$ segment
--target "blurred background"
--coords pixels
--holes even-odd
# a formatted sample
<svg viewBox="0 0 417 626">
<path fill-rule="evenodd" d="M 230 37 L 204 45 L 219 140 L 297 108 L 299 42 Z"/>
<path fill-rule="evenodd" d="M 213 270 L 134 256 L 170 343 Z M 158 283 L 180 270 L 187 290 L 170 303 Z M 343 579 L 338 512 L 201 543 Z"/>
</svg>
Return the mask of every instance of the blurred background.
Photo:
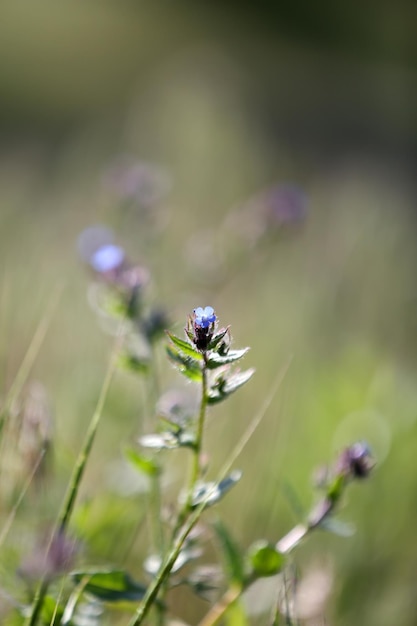
<svg viewBox="0 0 417 626">
<path fill-rule="evenodd" d="M 213 473 L 221 466 L 291 358 L 290 368 L 262 423 L 237 463 L 245 475 L 219 509 L 242 546 L 260 537 L 275 541 L 297 521 L 294 499 L 307 511 L 313 501 L 312 471 L 357 439 L 367 439 L 378 462 L 373 479 L 352 489 L 341 517 L 356 524 L 356 534 L 346 539 L 318 533 L 296 554 L 301 577 L 325 590 L 320 609 L 330 625 L 409 626 L 416 623 L 417 393 L 416 167 L 417 163 L 417 5 L 407 0 L 353 3 L 196 2 L 159 0 L 66 2 L 2 0 L 0 9 L 0 363 L 2 396 L 10 388 L 36 329 L 54 299 L 60 298 L 26 387 L 48 406 L 52 452 L 43 489 L 28 493 L 0 554 L 0 576 L 3 592 L 23 595 L 24 585 L 15 572 L 37 533 L 55 518 L 105 374 L 113 340 L 100 329 L 86 296 L 89 276 L 76 248 L 79 233 L 92 224 L 106 224 L 131 258 L 150 269 L 149 299 L 164 308 L 179 334 L 191 309 L 212 304 L 222 324 L 231 324 L 236 347 L 252 346 L 244 365 L 257 367 L 254 379 L 231 400 L 212 412 L 207 441 Z M 82 537 L 85 563 L 127 565 L 138 580 L 143 578 L 140 563 L 148 546 L 143 532 L 132 546 L 132 533 L 143 516 L 143 498 L 130 489 L 122 470 L 123 447 L 135 441 L 144 418 L 144 382 L 132 373 L 118 372 L 110 392 L 72 529 Z M 3 521 L 15 496 L 7 485 L 25 481 L 25 456 L 17 451 L 3 468 L 1 514 Z M 208 608 L 185 594 L 178 612 L 192 625 Z M 182 382 L 165 361 L 162 346 L 159 361 L 161 386 L 169 390 Z M 251 601 L 254 624 L 268 624 L 268 604 Z M 180 461 L 171 481 L 182 479 Z"/>
</svg>

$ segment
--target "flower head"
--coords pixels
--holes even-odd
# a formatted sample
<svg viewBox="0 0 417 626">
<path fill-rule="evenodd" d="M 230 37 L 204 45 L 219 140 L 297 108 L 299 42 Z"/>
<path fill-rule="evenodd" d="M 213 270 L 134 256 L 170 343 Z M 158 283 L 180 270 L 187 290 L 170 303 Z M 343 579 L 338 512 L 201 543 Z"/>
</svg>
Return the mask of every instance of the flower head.
<svg viewBox="0 0 417 626">
<path fill-rule="evenodd" d="M 92 256 L 90 262 L 93 269 L 99 273 L 106 273 L 118 269 L 123 263 L 125 259 L 125 252 L 121 247 L 114 244 L 108 244 L 98 248 Z"/>
<path fill-rule="evenodd" d="M 339 472 L 353 478 L 365 478 L 368 476 L 374 465 L 370 449 L 366 442 L 357 442 L 344 450 L 342 452 L 338 460 L 338 467 Z"/>
<path fill-rule="evenodd" d="M 203 352 L 207 350 L 209 344 L 212 338 L 217 318 L 212 307 L 206 306 L 205 308 L 199 307 L 193 310 L 193 315 L 189 317 L 189 336 L 199 350 Z"/>
<path fill-rule="evenodd" d="M 195 308 L 193 312 L 195 317 L 194 316 L 194 321 L 195 325 L 201 328 L 207 329 L 212 324 L 217 320 L 214 310 L 211 306 L 207 306 L 203 309 L 202 307 Z"/>
</svg>

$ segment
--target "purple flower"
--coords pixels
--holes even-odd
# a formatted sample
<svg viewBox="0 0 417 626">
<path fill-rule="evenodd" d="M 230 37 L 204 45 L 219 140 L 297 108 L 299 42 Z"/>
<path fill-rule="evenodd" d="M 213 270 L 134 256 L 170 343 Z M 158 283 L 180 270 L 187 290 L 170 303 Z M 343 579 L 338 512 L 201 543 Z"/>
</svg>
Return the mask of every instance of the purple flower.
<svg viewBox="0 0 417 626">
<path fill-rule="evenodd" d="M 125 258 L 125 253 L 122 248 L 114 244 L 107 244 L 97 249 L 92 256 L 90 260 L 90 263 L 93 269 L 99 273 L 105 273 L 119 268 L 122 264 Z"/>
<path fill-rule="evenodd" d="M 206 329 L 212 324 L 216 321 L 216 317 L 213 307 L 207 306 L 203 309 L 202 307 L 195 308 L 193 312 L 195 317 L 194 320 L 195 326 Z"/>
<path fill-rule="evenodd" d="M 339 472 L 353 478 L 365 478 L 368 476 L 374 465 L 370 449 L 366 442 L 356 442 L 342 452 L 338 460 L 337 468 Z"/>
</svg>

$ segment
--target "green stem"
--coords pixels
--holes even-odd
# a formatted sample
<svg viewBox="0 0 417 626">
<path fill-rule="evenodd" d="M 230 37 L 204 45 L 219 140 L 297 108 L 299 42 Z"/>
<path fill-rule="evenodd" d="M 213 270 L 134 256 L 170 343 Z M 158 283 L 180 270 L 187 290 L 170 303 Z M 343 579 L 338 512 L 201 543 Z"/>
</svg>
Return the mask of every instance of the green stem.
<svg viewBox="0 0 417 626">
<path fill-rule="evenodd" d="M 127 626 L 139 626 L 144 620 L 155 600 L 159 591 L 167 579 L 184 544 L 187 537 L 198 521 L 206 505 L 206 499 L 191 514 L 178 537 L 174 545 L 167 556 L 159 571 L 152 582 L 149 586 L 145 595 L 140 605 Z M 209 498 L 210 494 L 208 494 L 207 499 Z"/>
<path fill-rule="evenodd" d="M 154 580 L 149 587 L 145 596 L 132 619 L 129 623 L 129 626 L 138 626 L 142 623 L 153 604 L 160 590 L 166 582 L 185 541 L 189 533 L 197 522 L 205 506 L 205 501 L 202 503 L 192 512 L 178 537 L 177 534 L 192 509 L 192 502 L 195 486 L 200 476 L 200 459 L 203 443 L 203 437 L 207 403 L 207 376 L 206 357 L 204 357 L 205 362 L 202 371 L 202 390 L 200 408 L 198 418 L 190 479 L 186 501 L 178 517 L 177 523 L 174 530 L 173 537 L 174 544 Z"/>
<path fill-rule="evenodd" d="M 0 459 L 3 455 L 1 453 L 3 448 L 6 444 L 5 440 L 10 411 L 14 403 L 26 382 L 35 361 L 38 355 L 54 315 L 62 290 L 60 286 L 55 292 L 47 308 L 44 316 L 40 321 L 13 382 L 6 396 L 0 415 Z"/>
<path fill-rule="evenodd" d="M 39 586 L 37 591 L 31 608 L 31 612 L 26 621 L 24 626 L 34 626 L 36 624 L 42 608 L 45 596 L 46 596 L 49 584 L 47 580 L 43 580 Z"/>
<path fill-rule="evenodd" d="M 87 432 L 82 450 L 78 456 L 77 461 L 72 474 L 70 483 L 58 521 L 58 527 L 60 531 L 65 531 L 72 513 L 80 485 L 93 444 L 98 427 L 102 414 L 103 408 L 115 367 L 115 359 L 113 358 L 110 362 L 102 387 L 95 411 L 93 415 Z"/>
<path fill-rule="evenodd" d="M 219 621 L 224 615 L 228 609 L 240 596 L 244 589 L 239 586 L 231 586 L 224 594 L 218 602 L 216 603 L 199 623 L 198 626 L 213 626 L 219 622 Z"/>
<path fill-rule="evenodd" d="M 172 539 L 174 540 L 180 528 L 192 509 L 192 502 L 196 483 L 200 475 L 200 460 L 203 440 L 204 426 L 207 404 L 207 380 L 206 355 L 204 355 L 204 365 L 202 371 L 202 388 L 200 408 L 198 417 L 192 461 L 189 484 L 185 502 L 178 515 L 177 521 L 173 530 Z"/>
<path fill-rule="evenodd" d="M 110 360 L 109 366 L 102 387 L 95 411 L 90 422 L 83 447 L 78 456 L 77 461 L 72 474 L 71 479 L 57 523 L 58 532 L 65 532 L 69 522 L 85 469 L 92 447 L 103 410 L 105 400 L 115 368 L 115 357 Z M 49 587 L 49 582 L 43 578 L 40 584 L 32 605 L 32 610 L 25 623 L 25 626 L 34 626 L 37 622 L 39 614 L 42 608 L 44 599 Z"/>
<path fill-rule="evenodd" d="M 202 370 L 202 391 L 199 415 L 198 418 L 195 442 L 190 479 L 186 503 L 186 512 L 191 509 L 195 486 L 200 476 L 201 468 L 200 469 L 201 454 L 203 443 L 204 426 L 207 406 L 207 372 L 206 363 L 205 363 Z M 205 360 L 206 362 L 206 358 L 204 354 Z"/>
</svg>

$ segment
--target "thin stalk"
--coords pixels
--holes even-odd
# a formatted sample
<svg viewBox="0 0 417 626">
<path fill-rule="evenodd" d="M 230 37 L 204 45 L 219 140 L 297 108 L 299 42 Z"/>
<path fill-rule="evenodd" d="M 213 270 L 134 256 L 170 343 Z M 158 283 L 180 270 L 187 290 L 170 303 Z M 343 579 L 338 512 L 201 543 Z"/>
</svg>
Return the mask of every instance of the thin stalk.
<svg viewBox="0 0 417 626">
<path fill-rule="evenodd" d="M 84 444 L 78 456 L 71 478 L 61 511 L 58 517 L 57 528 L 58 532 L 65 532 L 69 522 L 85 469 L 92 447 L 103 410 L 105 400 L 115 368 L 116 362 L 115 355 L 113 354 L 108 367 L 98 400 L 96 408 L 89 425 Z M 25 622 L 25 626 L 34 626 L 37 622 L 49 585 L 49 581 L 45 579 L 41 580 L 33 602 L 30 614 Z"/>
<path fill-rule="evenodd" d="M 5 433 L 10 411 L 15 401 L 22 389 L 28 377 L 37 357 L 50 325 L 58 303 L 62 290 L 61 286 L 55 292 L 48 305 L 45 313 L 38 325 L 24 357 L 11 386 L 7 394 L 1 410 L 0 419 L 0 426 L 1 448 L 5 445 Z"/>
<path fill-rule="evenodd" d="M 145 595 L 140 605 L 130 621 L 127 626 L 139 626 L 144 620 L 155 600 L 159 591 L 167 579 L 184 544 L 185 540 L 200 518 L 202 513 L 213 491 L 209 490 L 203 502 L 193 511 L 184 525 L 173 546 L 162 565 L 159 571 L 152 582 L 149 586 Z"/>
<path fill-rule="evenodd" d="M 13 523 L 18 510 L 36 474 L 45 455 L 46 450 L 44 448 L 39 455 L 26 482 L 23 487 L 21 492 L 8 516 L 0 533 L 0 551 Z"/>
<path fill-rule="evenodd" d="M 60 531 L 65 531 L 74 507 L 75 502 L 93 444 L 101 417 L 105 401 L 115 368 L 115 360 L 114 354 L 110 361 L 101 390 L 95 411 L 92 417 L 85 439 L 83 447 L 78 456 L 77 461 L 72 474 L 71 479 L 61 511 L 58 520 L 58 527 Z"/>
<path fill-rule="evenodd" d="M 196 433 L 195 443 L 193 451 L 192 465 L 186 503 L 186 512 L 191 509 L 195 486 L 200 476 L 200 467 L 201 453 L 203 445 L 203 440 L 204 428 L 207 404 L 207 372 L 206 363 L 205 363 L 202 370 L 202 387 L 201 400 Z"/>
<path fill-rule="evenodd" d="M 210 610 L 199 623 L 198 626 L 212 626 L 217 623 L 223 617 L 227 610 L 240 596 L 242 592 L 242 588 L 237 586 L 233 586 L 228 589 L 220 599 Z"/>
<path fill-rule="evenodd" d="M 182 508 L 179 513 L 172 535 L 173 542 L 179 530 L 192 509 L 192 502 L 196 483 L 200 475 L 200 460 L 203 441 L 204 426 L 207 406 L 207 375 L 206 364 L 204 364 L 202 371 L 202 386 L 201 399 L 194 445 L 193 450 L 189 483 L 187 491 L 186 499 Z M 207 359 L 204 354 L 205 361 Z"/>
<path fill-rule="evenodd" d="M 40 584 L 35 596 L 32 606 L 30 614 L 25 622 L 25 626 L 35 626 L 43 606 L 43 604 L 49 585 L 49 581 L 43 580 Z"/>
<path fill-rule="evenodd" d="M 161 489 L 159 472 L 155 475 L 151 477 L 151 501 L 152 527 L 154 530 L 153 548 L 161 554 L 162 558 L 165 553 L 165 541 L 161 516 L 161 511 L 162 507 L 161 502 Z"/>
</svg>

